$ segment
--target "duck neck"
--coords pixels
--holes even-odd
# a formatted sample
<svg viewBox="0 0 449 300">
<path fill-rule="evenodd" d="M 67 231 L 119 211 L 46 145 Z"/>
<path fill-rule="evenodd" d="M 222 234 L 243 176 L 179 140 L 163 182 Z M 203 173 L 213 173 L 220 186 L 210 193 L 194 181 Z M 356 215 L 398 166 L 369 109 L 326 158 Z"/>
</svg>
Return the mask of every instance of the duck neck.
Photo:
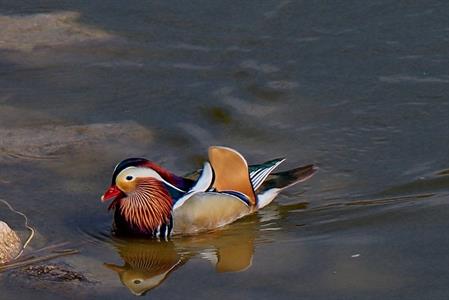
<svg viewBox="0 0 449 300">
<path fill-rule="evenodd" d="M 167 237 L 170 233 L 172 228 L 172 214 L 173 200 L 164 184 L 153 178 L 142 179 L 138 182 L 136 190 L 125 197 L 121 199 L 115 213 L 116 227 L 119 232 L 123 232 L 130 233 L 134 235 L 155 236 Z"/>
</svg>

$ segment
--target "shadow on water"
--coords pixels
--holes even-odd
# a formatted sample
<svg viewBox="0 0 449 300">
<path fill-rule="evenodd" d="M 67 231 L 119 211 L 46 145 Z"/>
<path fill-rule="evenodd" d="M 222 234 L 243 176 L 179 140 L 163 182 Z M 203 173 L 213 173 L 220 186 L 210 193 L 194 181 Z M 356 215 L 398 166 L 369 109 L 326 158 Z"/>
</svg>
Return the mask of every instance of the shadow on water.
<svg viewBox="0 0 449 300">
<path fill-rule="evenodd" d="M 114 245 L 124 262 L 123 266 L 110 263 L 103 264 L 111 270 L 117 273 L 122 283 L 135 295 L 141 295 L 158 286 L 168 277 L 170 273 L 174 271 L 185 263 L 187 258 L 178 254 L 172 242 L 160 241 L 152 241 L 125 241 L 115 242 Z"/>
<path fill-rule="evenodd" d="M 258 216 L 254 215 L 248 217 L 222 229 L 206 233 L 184 237 L 174 237 L 167 241 L 147 239 L 128 239 L 112 237 L 105 232 L 95 233 L 83 231 L 92 242 L 105 243 L 111 245 L 123 261 L 122 265 L 104 262 L 104 266 L 111 271 L 116 272 L 122 283 L 135 295 L 141 295 L 159 286 L 174 272 L 188 263 L 189 259 L 196 258 L 205 259 L 211 263 L 217 272 L 237 272 L 244 271 L 251 267 L 256 241 L 259 234 L 259 228 L 262 223 Z"/>
<path fill-rule="evenodd" d="M 246 223 L 237 233 L 233 229 L 184 238 L 175 238 L 169 241 L 143 240 L 114 240 L 113 244 L 123 261 L 122 266 L 105 262 L 106 267 L 117 273 L 122 283 L 135 295 L 141 295 L 157 287 L 165 281 L 171 273 L 180 268 L 192 258 L 197 257 L 208 260 L 214 265 L 217 272 L 237 272 L 247 270 L 251 265 L 252 259 L 255 248 L 254 244 L 257 232 L 254 223 Z"/>
<path fill-rule="evenodd" d="M 253 256 L 258 246 L 273 241 L 267 236 L 271 232 L 275 232 L 281 229 L 282 224 L 278 223 L 291 212 L 295 212 L 306 209 L 309 204 L 302 202 L 284 206 L 274 205 L 256 214 L 248 216 L 234 223 L 214 231 L 190 236 L 175 236 L 167 241 L 151 239 L 130 239 L 111 236 L 110 231 L 110 225 L 103 223 L 97 227 L 78 228 L 84 236 L 85 245 L 90 245 L 96 247 L 100 244 L 111 246 L 115 250 L 122 261 L 120 264 L 104 261 L 104 267 L 116 273 L 122 283 L 133 295 L 142 295 L 158 287 L 175 272 L 187 264 L 192 259 L 199 259 L 209 261 L 217 273 L 240 272 L 248 270 L 252 265 Z"/>
</svg>

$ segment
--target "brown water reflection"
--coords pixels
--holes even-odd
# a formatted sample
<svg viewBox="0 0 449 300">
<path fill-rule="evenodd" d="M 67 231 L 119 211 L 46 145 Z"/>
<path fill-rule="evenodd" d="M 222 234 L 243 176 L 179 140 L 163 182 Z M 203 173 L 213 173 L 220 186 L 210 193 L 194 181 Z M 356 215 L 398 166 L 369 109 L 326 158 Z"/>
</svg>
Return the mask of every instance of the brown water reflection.
<svg viewBox="0 0 449 300">
<path fill-rule="evenodd" d="M 135 295 L 141 295 L 161 285 L 169 276 L 173 272 L 180 268 L 192 258 L 197 257 L 210 261 L 217 272 L 237 272 L 247 270 L 251 265 L 254 251 L 257 228 L 256 222 L 240 222 L 236 227 L 204 234 L 183 238 L 175 238 L 170 241 L 148 240 L 114 240 L 113 243 L 123 262 L 122 266 L 110 263 L 103 264 L 109 269 L 117 273 L 122 283 Z"/>
<path fill-rule="evenodd" d="M 130 242 L 128 243 L 118 243 L 115 245 L 120 256 L 124 260 L 124 265 L 120 266 L 115 264 L 105 263 L 105 266 L 118 274 L 121 282 L 135 295 L 141 295 L 150 290 L 160 285 L 168 276 L 174 270 L 186 262 L 186 259 L 178 253 L 171 242 L 160 241 L 149 241 L 145 243 L 141 241 Z"/>
</svg>

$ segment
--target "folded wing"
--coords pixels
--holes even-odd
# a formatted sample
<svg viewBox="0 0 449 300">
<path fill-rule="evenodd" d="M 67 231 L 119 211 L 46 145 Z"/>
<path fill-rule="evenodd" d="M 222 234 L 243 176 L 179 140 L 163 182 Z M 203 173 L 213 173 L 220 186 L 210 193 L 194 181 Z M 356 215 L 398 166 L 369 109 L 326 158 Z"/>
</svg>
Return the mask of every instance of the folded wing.
<svg viewBox="0 0 449 300">
<path fill-rule="evenodd" d="M 236 151 L 230 148 L 217 146 L 209 147 L 209 160 L 215 175 L 214 181 L 212 187 L 219 192 L 226 192 L 231 191 L 241 193 L 245 195 L 248 198 L 251 205 L 256 205 L 257 199 L 251 182 L 247 163 L 243 156 Z"/>
</svg>

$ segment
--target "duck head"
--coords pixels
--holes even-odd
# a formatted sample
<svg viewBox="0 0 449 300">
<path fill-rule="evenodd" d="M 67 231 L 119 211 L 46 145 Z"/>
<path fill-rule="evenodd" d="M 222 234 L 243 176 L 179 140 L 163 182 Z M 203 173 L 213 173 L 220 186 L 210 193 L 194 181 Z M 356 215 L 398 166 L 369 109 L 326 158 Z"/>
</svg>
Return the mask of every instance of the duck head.
<svg viewBox="0 0 449 300">
<path fill-rule="evenodd" d="M 159 166 L 143 158 L 129 158 L 119 163 L 115 168 L 113 172 L 111 185 L 101 198 L 102 202 L 112 201 L 108 208 L 115 210 L 114 220 L 116 233 L 120 233 L 136 235 L 168 235 L 172 225 L 171 214 L 173 203 L 173 194 L 178 193 L 183 193 L 182 185 L 184 184 L 181 178 L 176 176 Z"/>
</svg>

